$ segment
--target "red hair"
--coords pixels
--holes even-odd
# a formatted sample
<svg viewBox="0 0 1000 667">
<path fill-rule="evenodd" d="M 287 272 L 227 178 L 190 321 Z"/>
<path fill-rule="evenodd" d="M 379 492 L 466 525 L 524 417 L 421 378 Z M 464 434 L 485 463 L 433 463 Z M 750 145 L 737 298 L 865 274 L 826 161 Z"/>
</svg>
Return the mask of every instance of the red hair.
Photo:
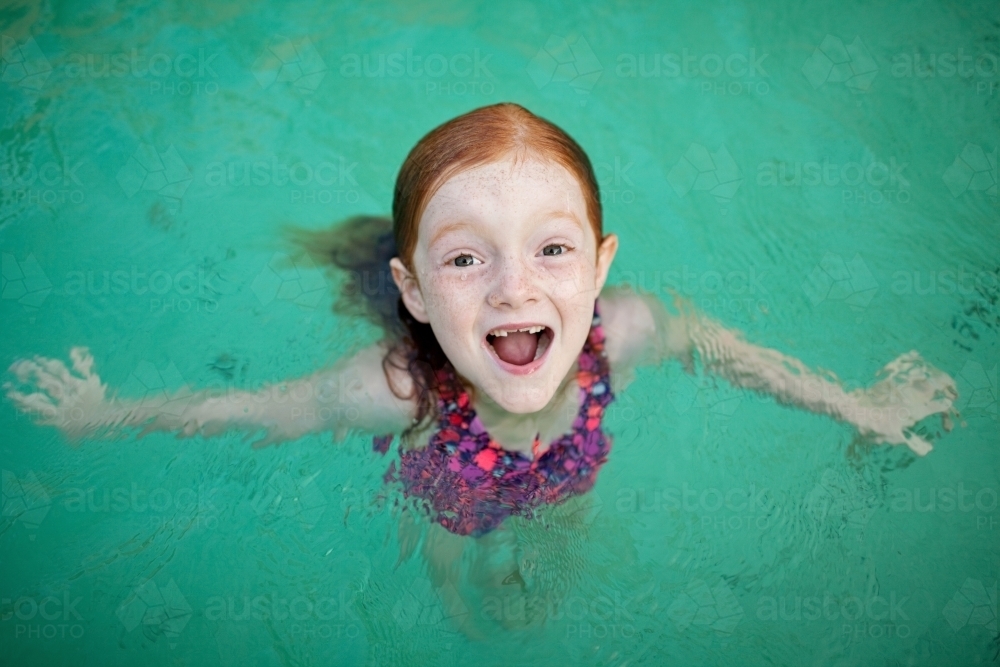
<svg viewBox="0 0 1000 667">
<path fill-rule="evenodd" d="M 410 269 L 421 216 L 429 201 L 440 186 L 456 173 L 511 157 L 520 159 L 532 156 L 555 161 L 576 177 L 582 190 L 588 215 L 598 244 L 602 241 L 602 213 L 598 185 L 589 159 L 581 147 L 565 132 L 550 122 L 513 103 L 499 103 L 470 111 L 439 126 L 423 137 L 409 153 L 401 168 L 396 181 L 392 212 L 394 237 L 400 259 Z"/>
</svg>

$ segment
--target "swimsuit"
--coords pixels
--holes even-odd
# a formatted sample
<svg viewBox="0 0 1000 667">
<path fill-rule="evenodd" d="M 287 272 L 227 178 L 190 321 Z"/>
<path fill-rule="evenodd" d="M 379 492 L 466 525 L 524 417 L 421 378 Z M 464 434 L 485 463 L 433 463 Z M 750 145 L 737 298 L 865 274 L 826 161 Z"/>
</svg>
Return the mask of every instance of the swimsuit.
<svg viewBox="0 0 1000 667">
<path fill-rule="evenodd" d="M 543 504 L 558 504 L 571 496 L 586 493 L 594 485 L 598 469 L 605 462 L 613 441 L 602 432 L 601 423 L 605 408 L 613 399 L 600 316 L 595 302 L 592 326 L 578 360 L 577 378 L 581 395 L 580 408 L 570 431 L 555 440 L 547 450 L 531 459 L 519 452 L 508 452 L 489 436 L 470 404 L 468 393 L 457 380 L 450 364 L 435 373 L 438 415 L 438 426 L 426 448 L 405 450 L 399 445 L 400 469 L 397 477 L 394 460 L 383 478 L 387 482 L 400 480 L 405 496 L 417 499 L 429 516 L 453 533 L 477 537 L 490 532 L 512 514 L 532 518 L 534 509 Z M 385 454 L 394 436 L 390 434 L 374 437 L 373 450 Z M 541 448 L 539 433 L 531 450 L 535 453 Z"/>
</svg>

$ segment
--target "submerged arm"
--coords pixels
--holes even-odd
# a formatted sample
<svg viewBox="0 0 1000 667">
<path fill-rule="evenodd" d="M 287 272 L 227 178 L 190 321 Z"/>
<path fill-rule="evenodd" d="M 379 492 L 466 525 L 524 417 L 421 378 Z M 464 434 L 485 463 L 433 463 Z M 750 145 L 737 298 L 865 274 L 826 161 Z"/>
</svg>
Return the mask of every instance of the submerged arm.
<svg viewBox="0 0 1000 667">
<path fill-rule="evenodd" d="M 371 346 L 353 356 L 306 377 L 266 385 L 255 391 L 232 390 L 193 392 L 186 387 L 179 388 L 173 394 L 141 399 L 107 397 L 107 388 L 93 370 L 93 359 L 85 348 L 72 348 L 73 373 L 59 360 L 40 358 L 15 362 L 10 369 L 21 383 L 33 385 L 40 391 L 25 393 L 7 382 L 7 395 L 21 411 L 34 415 L 38 423 L 55 426 L 74 438 L 112 434 L 141 427 L 140 436 L 155 431 L 177 432 L 178 437 L 213 436 L 232 430 L 244 431 L 247 435 L 263 434 L 253 445 L 258 447 L 298 438 L 306 434 L 333 431 L 339 441 L 353 428 L 369 431 L 396 431 L 409 422 L 410 404 L 395 397 L 389 389 L 381 364 L 383 353 L 379 346 Z"/>
<path fill-rule="evenodd" d="M 801 361 L 777 351 L 746 342 L 740 332 L 728 329 L 679 298 L 674 301 L 675 311 L 671 313 L 659 299 L 622 290 L 619 297 L 631 304 L 625 308 L 632 326 L 617 325 L 620 332 L 630 331 L 634 342 L 624 347 L 626 360 L 632 364 L 657 363 L 669 358 L 679 358 L 692 373 L 695 359 L 699 359 L 704 369 L 725 379 L 734 386 L 772 396 L 780 403 L 810 410 L 853 425 L 863 435 L 871 438 L 877 443 L 905 444 L 920 456 L 932 449 L 928 441 L 909 430 L 915 423 L 932 414 L 943 413 L 946 429 L 951 427 L 947 418 L 957 394 L 955 383 L 951 377 L 924 361 L 915 350 L 905 354 L 880 369 L 876 383 L 867 389 L 846 390 L 833 373 L 811 370 Z"/>
</svg>

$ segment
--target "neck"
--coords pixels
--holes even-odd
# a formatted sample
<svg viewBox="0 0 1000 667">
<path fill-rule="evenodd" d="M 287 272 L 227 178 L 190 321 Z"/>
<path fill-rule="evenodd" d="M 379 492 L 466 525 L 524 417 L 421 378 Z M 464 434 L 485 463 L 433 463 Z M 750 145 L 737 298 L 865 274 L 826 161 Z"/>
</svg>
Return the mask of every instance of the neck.
<svg viewBox="0 0 1000 667">
<path fill-rule="evenodd" d="M 578 367 L 575 362 L 573 366 L 560 384 L 550 400 L 543 408 L 533 413 L 513 413 L 503 408 L 483 392 L 477 392 L 477 398 L 474 410 L 488 433 L 506 449 L 511 450 L 530 451 L 531 444 L 537 434 L 542 433 L 543 444 L 547 445 L 548 436 L 553 435 L 552 430 L 565 430 L 566 426 L 561 422 L 571 423 L 579 408 L 575 401 L 571 399 L 577 396 L 577 391 L 569 391 L 570 388 L 576 389 L 576 375 Z"/>
</svg>

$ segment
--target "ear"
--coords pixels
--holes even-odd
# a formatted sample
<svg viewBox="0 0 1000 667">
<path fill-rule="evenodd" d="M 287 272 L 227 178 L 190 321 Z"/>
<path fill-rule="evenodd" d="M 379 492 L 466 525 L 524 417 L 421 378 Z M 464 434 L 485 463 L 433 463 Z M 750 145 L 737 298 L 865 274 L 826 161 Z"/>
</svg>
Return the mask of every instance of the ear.
<svg viewBox="0 0 1000 667">
<path fill-rule="evenodd" d="M 616 234 L 610 234 L 605 236 L 598 248 L 596 284 L 597 293 L 600 293 L 603 288 L 607 278 L 609 270 L 618 248 L 618 240 Z"/>
<path fill-rule="evenodd" d="M 416 320 L 425 324 L 429 322 L 426 312 L 422 295 L 416 277 L 409 271 L 398 257 L 394 257 L 389 262 L 393 280 L 398 288 L 405 307 Z"/>
</svg>

